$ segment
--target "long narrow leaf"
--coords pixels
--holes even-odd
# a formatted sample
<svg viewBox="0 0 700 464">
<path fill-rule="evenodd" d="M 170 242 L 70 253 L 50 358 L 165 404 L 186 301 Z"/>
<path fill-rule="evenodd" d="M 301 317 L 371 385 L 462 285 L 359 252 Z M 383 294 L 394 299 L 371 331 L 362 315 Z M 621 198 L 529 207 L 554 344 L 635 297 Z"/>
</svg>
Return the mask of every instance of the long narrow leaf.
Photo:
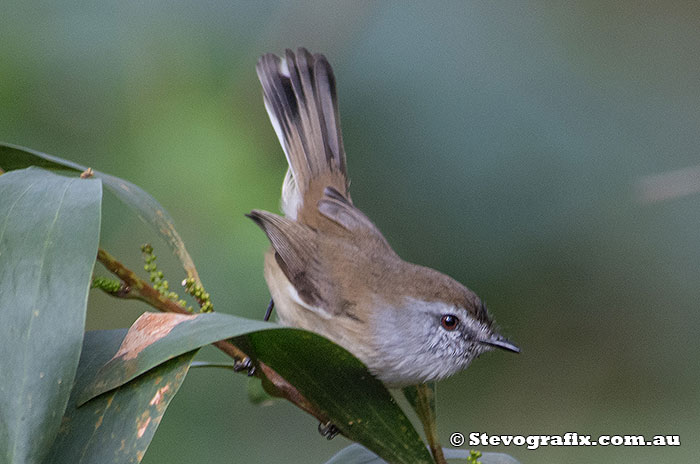
<svg viewBox="0 0 700 464">
<path fill-rule="evenodd" d="M 0 390 L 0 462 L 7 463 L 39 462 L 46 453 L 56 434 L 69 396 L 80 355 L 89 285 L 97 251 L 100 224 L 101 184 L 99 180 L 60 176 L 35 167 L 0 175 L 0 354 L 0 372 L 4 381 Z"/>
</svg>

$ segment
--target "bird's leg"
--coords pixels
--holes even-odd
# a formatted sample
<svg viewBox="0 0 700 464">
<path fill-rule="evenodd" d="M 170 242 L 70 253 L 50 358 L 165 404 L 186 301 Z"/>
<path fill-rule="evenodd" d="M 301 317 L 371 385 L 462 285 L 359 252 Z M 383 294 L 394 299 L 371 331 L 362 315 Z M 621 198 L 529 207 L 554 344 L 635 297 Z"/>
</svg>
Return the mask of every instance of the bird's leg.
<svg viewBox="0 0 700 464">
<path fill-rule="evenodd" d="M 272 311 L 274 308 L 274 300 L 271 298 L 269 303 L 265 314 L 264 321 L 269 321 Z"/>
<path fill-rule="evenodd" d="M 235 361 L 233 367 L 234 372 L 240 372 L 246 370 L 248 376 L 254 376 L 256 369 L 249 357 L 245 357 L 244 359 Z"/>
<path fill-rule="evenodd" d="M 319 423 L 318 430 L 321 435 L 329 440 L 333 439 L 339 432 L 338 428 L 333 424 L 329 421 L 325 423 Z"/>
</svg>

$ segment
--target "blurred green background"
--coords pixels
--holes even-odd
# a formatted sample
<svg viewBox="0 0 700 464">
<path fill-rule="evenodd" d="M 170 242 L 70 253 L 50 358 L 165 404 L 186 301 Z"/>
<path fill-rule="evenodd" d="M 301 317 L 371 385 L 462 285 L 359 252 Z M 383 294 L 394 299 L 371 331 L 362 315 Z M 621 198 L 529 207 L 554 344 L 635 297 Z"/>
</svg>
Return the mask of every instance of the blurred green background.
<svg viewBox="0 0 700 464">
<path fill-rule="evenodd" d="M 677 448 L 499 448 L 526 463 L 689 462 L 698 459 L 700 427 L 700 310 L 700 195 L 691 193 L 662 201 L 642 201 L 638 188 L 647 176 L 698 165 L 700 138 L 700 10 L 695 2 L 583 2 L 566 6 L 558 2 L 266 2 L 231 1 L 4 2 L 0 22 L 0 138 L 88 165 L 134 182 L 152 193 L 171 212 L 218 310 L 261 319 L 269 296 L 261 273 L 266 238 L 243 214 L 254 208 L 276 211 L 286 162 L 265 113 L 254 68 L 258 55 L 300 45 L 326 54 L 336 71 L 353 197 L 405 259 L 438 268 L 470 286 L 483 297 L 505 333 L 523 348 L 521 356 L 491 352 L 461 374 L 439 384 L 439 428 L 444 443 L 451 432 L 503 434 L 679 434 L 683 445 Z M 317 434 L 315 421 L 286 403 L 260 409 L 247 403 L 245 378 L 221 371 L 193 370 L 165 417 L 144 463 L 321 462 L 348 443 L 341 437 L 329 443 Z M 110 197 L 106 197 L 101 244 L 133 268 L 141 267 L 139 244 L 151 240 L 168 277 L 176 283 L 183 275 L 165 245 Z M 89 329 L 128 326 L 146 307 L 137 303 L 121 303 L 93 291 L 88 316 Z M 199 357 L 219 359 L 212 349 Z"/>
</svg>

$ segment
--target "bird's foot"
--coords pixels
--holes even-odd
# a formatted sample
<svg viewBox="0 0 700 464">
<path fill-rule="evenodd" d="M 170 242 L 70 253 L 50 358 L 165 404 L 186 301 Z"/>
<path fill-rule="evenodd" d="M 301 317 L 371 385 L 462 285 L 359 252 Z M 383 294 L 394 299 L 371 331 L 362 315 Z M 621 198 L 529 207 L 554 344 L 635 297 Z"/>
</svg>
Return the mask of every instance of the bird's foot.
<svg viewBox="0 0 700 464">
<path fill-rule="evenodd" d="M 338 435 L 339 431 L 337 427 L 329 421 L 325 423 L 319 423 L 318 430 L 321 435 L 329 440 L 333 439 L 334 437 Z"/>
<path fill-rule="evenodd" d="M 234 372 L 240 372 L 246 370 L 248 376 L 254 376 L 256 369 L 249 357 L 243 358 L 245 359 L 235 361 L 233 367 Z"/>
</svg>

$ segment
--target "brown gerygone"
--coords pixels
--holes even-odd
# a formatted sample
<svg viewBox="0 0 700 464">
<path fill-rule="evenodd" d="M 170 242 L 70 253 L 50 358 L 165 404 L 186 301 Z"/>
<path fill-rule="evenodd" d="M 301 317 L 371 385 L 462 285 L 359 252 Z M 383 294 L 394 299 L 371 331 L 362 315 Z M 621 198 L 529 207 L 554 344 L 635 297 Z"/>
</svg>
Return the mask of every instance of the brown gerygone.
<svg viewBox="0 0 700 464">
<path fill-rule="evenodd" d="M 263 88 L 264 103 L 289 165 L 282 187 L 282 208 L 284 216 L 254 209 L 249 215 L 267 234 L 272 246 L 265 256 L 265 277 L 282 324 L 302 328 L 321 334 L 344 347 L 365 363 L 373 374 L 390 386 L 404 386 L 444 378 L 466 367 L 480 354 L 495 347 L 517 352 L 519 348 L 498 334 L 482 300 L 468 288 L 438 271 L 403 261 L 393 250 L 375 225 L 351 202 L 333 72 L 325 57 L 300 48 L 296 54 L 287 49 L 284 59 L 271 54 L 264 55 L 257 64 L 257 72 Z"/>
</svg>

